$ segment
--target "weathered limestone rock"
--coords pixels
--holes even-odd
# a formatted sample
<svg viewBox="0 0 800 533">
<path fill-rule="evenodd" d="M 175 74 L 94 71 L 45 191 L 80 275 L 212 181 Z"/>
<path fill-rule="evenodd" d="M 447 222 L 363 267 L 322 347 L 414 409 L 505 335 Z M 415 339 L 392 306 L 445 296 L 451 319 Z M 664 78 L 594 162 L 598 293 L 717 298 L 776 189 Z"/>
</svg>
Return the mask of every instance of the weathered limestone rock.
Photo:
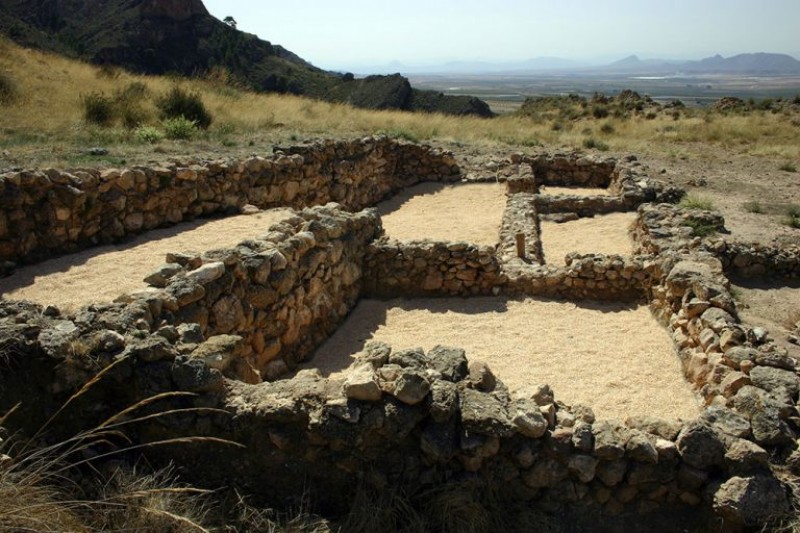
<svg viewBox="0 0 800 533">
<path fill-rule="evenodd" d="M 438 345 L 427 353 L 428 366 L 440 374 L 443 379 L 452 382 L 457 382 L 466 378 L 469 373 L 468 361 L 464 350 L 459 348 L 454 348 Z"/>
<path fill-rule="evenodd" d="M 728 409 L 715 407 L 708 407 L 701 415 L 700 419 L 707 424 L 728 435 L 740 438 L 748 438 L 751 434 L 751 426 L 748 419 Z"/>
<path fill-rule="evenodd" d="M 222 373 L 218 370 L 210 368 L 201 359 L 184 356 L 179 356 L 172 365 L 172 377 L 176 384 L 179 390 L 201 393 L 220 392 L 224 389 L 224 379 Z"/>
<path fill-rule="evenodd" d="M 479 361 L 473 361 L 469 363 L 469 380 L 473 387 L 479 391 L 488 392 L 494 391 L 497 384 L 497 380 L 490 368 L 485 362 Z"/>
<path fill-rule="evenodd" d="M 442 423 L 448 421 L 457 413 L 458 407 L 458 388 L 456 384 L 449 381 L 441 380 L 433 380 L 431 387 L 431 403 L 430 408 L 431 418 L 438 423 Z"/>
<path fill-rule="evenodd" d="M 166 287 L 170 279 L 183 271 L 183 267 L 179 264 L 175 263 L 165 263 L 154 270 L 154 271 L 144 278 L 144 282 L 154 287 L 162 288 Z"/>
<path fill-rule="evenodd" d="M 765 366 L 757 366 L 750 371 L 750 377 L 754 386 L 761 388 L 770 392 L 774 391 L 780 388 L 786 389 L 792 396 L 796 396 L 800 390 L 800 377 L 794 372 L 777 368 Z"/>
<path fill-rule="evenodd" d="M 375 371 L 371 364 L 367 363 L 356 367 L 348 372 L 347 376 L 344 383 L 344 392 L 347 398 L 364 401 L 372 402 L 381 400 L 382 393 L 375 376 Z"/>
<path fill-rule="evenodd" d="M 470 389 L 465 389 L 459 392 L 461 420 L 462 425 L 467 432 L 485 435 L 496 435 L 502 437 L 508 437 L 514 434 L 515 427 L 510 420 L 505 405 L 492 394 Z"/>
<path fill-rule="evenodd" d="M 654 464 L 658 463 L 659 455 L 655 446 L 646 435 L 640 432 L 634 432 L 631 436 L 626 445 L 626 455 L 635 461 L 642 463 Z"/>
<path fill-rule="evenodd" d="M 761 528 L 768 524 L 773 524 L 778 522 L 789 515 L 793 511 L 786 489 L 773 477 L 758 475 L 751 477 L 734 477 L 724 482 L 714 496 L 714 511 L 723 519 L 725 528 L 731 530 L 746 528 Z"/>
<path fill-rule="evenodd" d="M 700 469 L 704 469 L 714 466 L 724 466 L 725 445 L 722 437 L 718 432 L 702 422 L 692 422 L 682 430 L 676 442 L 678 450 L 684 462 L 693 467 Z"/>
<path fill-rule="evenodd" d="M 240 357 L 243 340 L 242 336 L 234 335 L 217 335 L 210 338 L 201 344 L 192 352 L 191 356 L 204 362 L 208 367 L 224 373 L 238 357 Z"/>
<path fill-rule="evenodd" d="M 756 444 L 748 440 L 742 439 L 736 439 L 730 446 L 726 452 L 725 457 L 726 462 L 734 473 L 750 472 L 759 469 L 766 469 L 769 461 L 769 456 L 768 452 Z"/>
<path fill-rule="evenodd" d="M 594 479 L 599 462 L 596 458 L 586 455 L 575 455 L 570 458 L 568 464 L 568 470 L 570 474 L 578 478 L 582 483 L 589 483 Z"/>
<path fill-rule="evenodd" d="M 202 285 L 208 284 L 222 277 L 225 273 L 225 264 L 222 262 L 210 262 L 212 263 L 207 263 L 196 269 L 191 271 L 186 274 L 186 278 Z"/>
<path fill-rule="evenodd" d="M 601 422 L 593 425 L 594 441 L 595 441 L 594 450 L 595 456 L 606 461 L 614 461 L 622 458 L 625 453 L 625 447 L 630 437 L 629 431 L 625 428 L 609 422 Z"/>
<path fill-rule="evenodd" d="M 511 405 L 510 410 L 510 414 L 514 425 L 521 434 L 527 437 L 536 439 L 542 437 L 546 432 L 548 428 L 548 422 L 544 417 L 539 410 L 539 406 L 532 401 L 528 400 L 518 400 Z"/>
</svg>

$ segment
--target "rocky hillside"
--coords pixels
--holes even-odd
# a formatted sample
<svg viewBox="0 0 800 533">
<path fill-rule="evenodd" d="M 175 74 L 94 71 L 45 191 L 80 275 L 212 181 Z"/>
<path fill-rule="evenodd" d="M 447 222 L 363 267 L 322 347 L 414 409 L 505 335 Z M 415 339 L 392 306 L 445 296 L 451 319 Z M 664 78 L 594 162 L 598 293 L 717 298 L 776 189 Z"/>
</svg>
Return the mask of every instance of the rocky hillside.
<svg viewBox="0 0 800 533">
<path fill-rule="evenodd" d="M 4 0 L 0 5 L 0 31 L 21 44 L 45 49 L 100 64 L 118 65 L 134 71 L 152 74 L 176 73 L 182 75 L 202 74 L 215 67 L 222 67 L 255 90 L 298 94 L 367 108 L 433 111 L 459 115 L 492 116 L 486 103 L 474 97 L 444 96 L 436 92 L 415 90 L 403 76 L 376 76 L 360 79 L 321 70 L 284 48 L 238 30 L 210 15 L 201 0 Z"/>
</svg>

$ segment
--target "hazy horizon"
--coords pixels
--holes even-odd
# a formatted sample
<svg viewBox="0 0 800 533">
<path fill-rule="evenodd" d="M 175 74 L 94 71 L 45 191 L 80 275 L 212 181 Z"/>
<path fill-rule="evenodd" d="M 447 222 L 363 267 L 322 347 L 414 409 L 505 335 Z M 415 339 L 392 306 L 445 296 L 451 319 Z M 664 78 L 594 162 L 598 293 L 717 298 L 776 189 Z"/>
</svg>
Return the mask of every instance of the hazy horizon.
<svg viewBox="0 0 800 533">
<path fill-rule="evenodd" d="M 489 9 L 486 2 L 445 0 L 438 1 L 408 0 L 401 5 L 363 0 L 341 0 L 335 3 L 317 2 L 263 4 L 242 0 L 204 0 L 206 7 L 217 19 L 233 16 L 242 30 L 283 46 L 319 67 L 336 70 L 353 70 L 395 62 L 410 66 L 429 66 L 455 61 L 517 62 L 540 57 L 552 57 L 596 64 L 612 62 L 634 54 L 641 58 L 698 59 L 716 54 L 728 57 L 739 53 L 766 52 L 800 56 L 800 43 L 797 38 L 797 22 L 800 18 L 800 3 L 795 0 L 765 0 L 756 6 L 746 0 L 676 0 L 670 5 L 648 1 L 612 0 L 600 3 L 587 0 L 563 0 L 557 3 L 538 0 L 498 0 Z"/>
</svg>

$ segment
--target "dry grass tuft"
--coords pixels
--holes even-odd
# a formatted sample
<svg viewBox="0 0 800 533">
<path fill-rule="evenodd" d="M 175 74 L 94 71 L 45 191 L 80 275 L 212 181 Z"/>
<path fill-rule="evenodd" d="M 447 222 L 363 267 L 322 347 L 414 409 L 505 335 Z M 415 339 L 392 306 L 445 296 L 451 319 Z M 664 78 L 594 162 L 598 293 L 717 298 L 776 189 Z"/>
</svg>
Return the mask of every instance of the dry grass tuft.
<svg viewBox="0 0 800 533">
<path fill-rule="evenodd" d="M 181 392 L 163 393 L 143 400 L 115 414 L 96 426 L 52 444 L 40 445 L 41 438 L 60 416 L 77 400 L 94 388 L 119 362 L 108 366 L 91 379 L 65 402 L 29 440 L 16 436 L 0 443 L 0 531 L 102 531 L 113 530 L 195 532 L 209 531 L 200 524 L 208 510 L 202 497 L 209 492 L 179 485 L 169 469 L 146 475 L 134 470 L 126 472 L 119 466 L 87 488 L 86 479 L 91 472 L 99 473 L 104 467 L 105 460 L 148 447 L 205 442 L 242 447 L 239 443 L 208 437 L 175 438 L 133 445 L 123 431 L 124 426 L 177 414 L 208 412 L 226 413 L 218 409 L 204 408 L 167 409 L 144 415 L 136 413 L 161 401 L 195 395 Z M 0 417 L 0 430 L 15 413 L 17 407 Z"/>
</svg>

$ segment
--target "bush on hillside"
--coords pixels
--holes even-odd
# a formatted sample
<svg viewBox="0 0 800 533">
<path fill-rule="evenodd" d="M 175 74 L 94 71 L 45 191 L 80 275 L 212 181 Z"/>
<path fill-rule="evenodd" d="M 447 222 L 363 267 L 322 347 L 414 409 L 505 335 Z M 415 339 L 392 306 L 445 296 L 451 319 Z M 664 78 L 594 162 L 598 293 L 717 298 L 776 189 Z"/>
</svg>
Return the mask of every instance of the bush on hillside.
<svg viewBox="0 0 800 533">
<path fill-rule="evenodd" d="M 116 112 L 125 127 L 129 129 L 135 129 L 148 121 L 149 114 L 144 107 L 144 102 L 149 98 L 149 89 L 146 84 L 139 82 L 132 82 L 125 87 L 115 92 L 114 101 Z"/>
<path fill-rule="evenodd" d="M 177 117 L 164 120 L 162 124 L 167 138 L 174 140 L 188 140 L 193 137 L 197 130 L 197 122 L 186 118 L 182 115 Z"/>
<path fill-rule="evenodd" d="M 0 105 L 7 105 L 13 102 L 17 96 L 17 88 L 15 83 L 11 77 L 5 72 L 0 72 Z"/>
<path fill-rule="evenodd" d="M 196 127 L 203 129 L 207 129 L 210 125 L 212 121 L 212 117 L 206 108 L 199 93 L 190 93 L 179 87 L 174 87 L 171 91 L 157 100 L 156 104 L 161 114 L 161 118 L 165 120 L 181 118 L 194 122 Z"/>
<path fill-rule="evenodd" d="M 84 118 L 87 122 L 104 126 L 111 124 L 115 117 L 114 103 L 112 99 L 103 93 L 96 92 L 92 92 L 81 97 L 84 109 Z"/>
</svg>

